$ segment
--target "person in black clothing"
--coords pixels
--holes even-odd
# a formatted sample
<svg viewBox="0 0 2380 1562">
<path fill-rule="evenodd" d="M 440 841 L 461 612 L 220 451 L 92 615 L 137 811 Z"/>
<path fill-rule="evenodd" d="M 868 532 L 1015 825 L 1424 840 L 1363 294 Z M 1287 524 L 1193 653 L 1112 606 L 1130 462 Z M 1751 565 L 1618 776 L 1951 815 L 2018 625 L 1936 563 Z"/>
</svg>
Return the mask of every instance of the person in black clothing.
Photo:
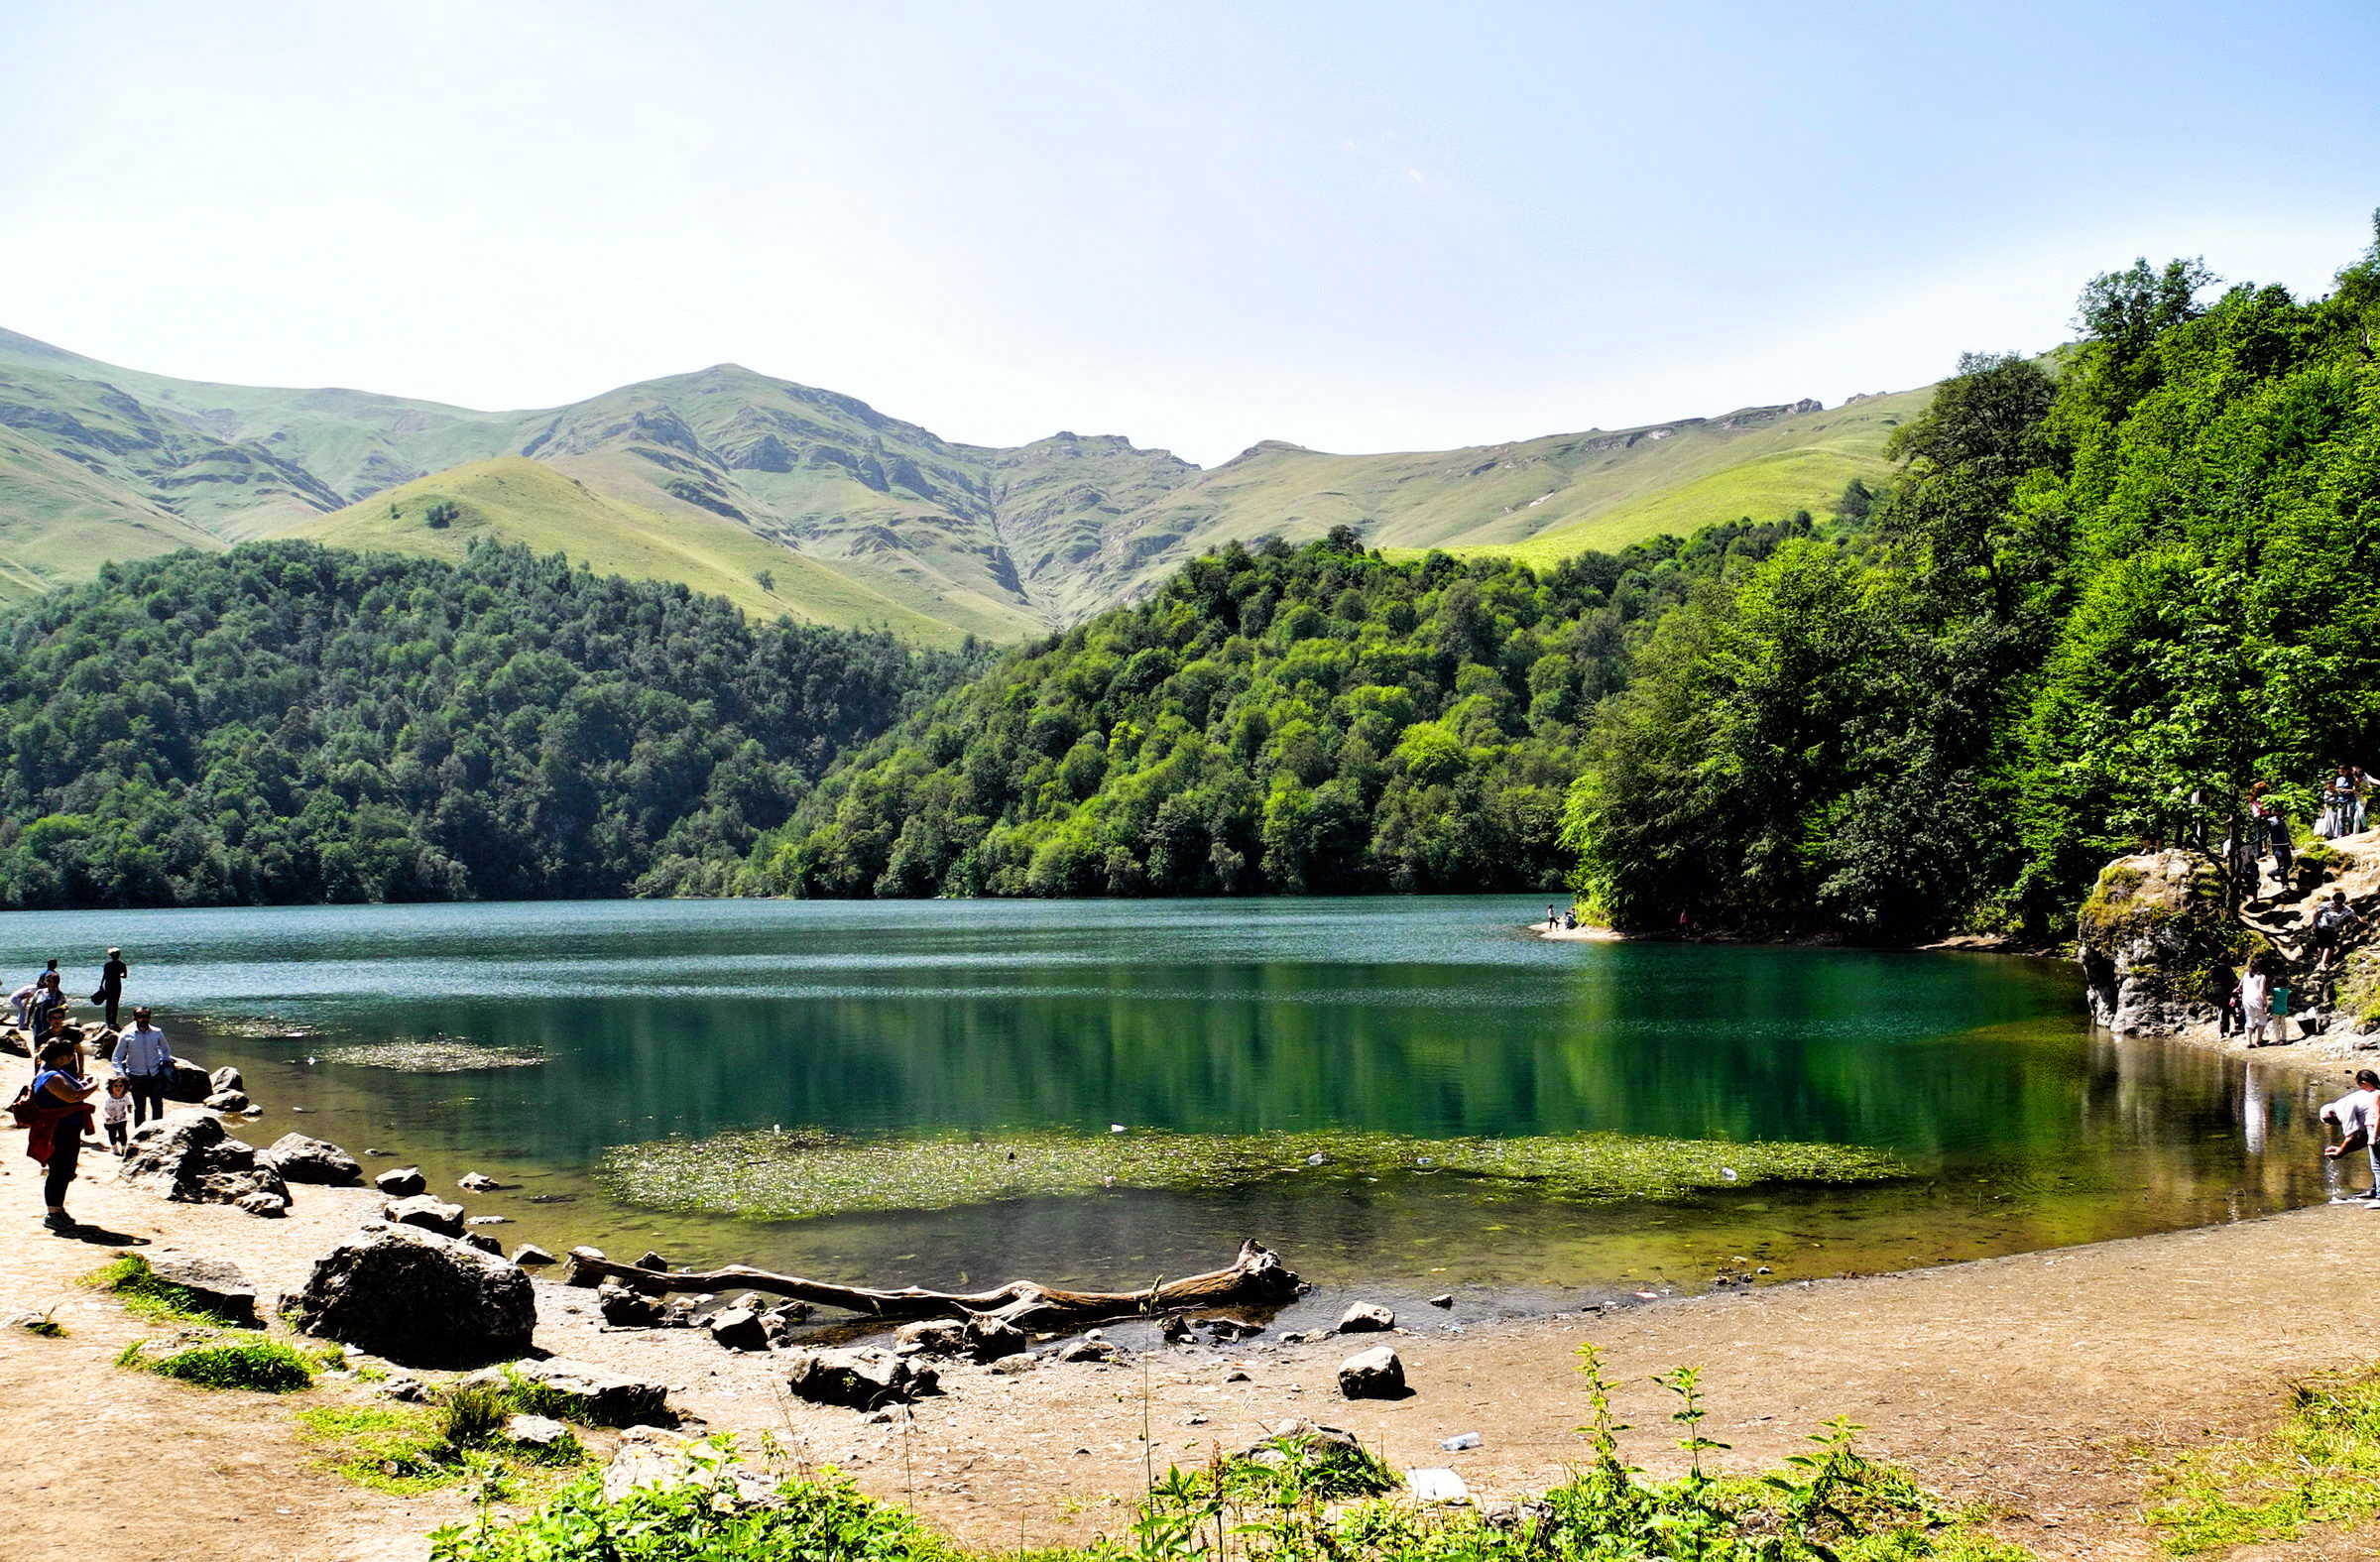
<svg viewBox="0 0 2380 1562">
<path fill-rule="evenodd" d="M 107 1028 L 112 1030 L 118 1028 L 118 1011 L 128 967 L 122 958 L 120 949 L 111 947 L 107 950 L 98 990 L 92 995 L 91 1002 L 104 1007 L 104 1021 Z"/>
<path fill-rule="evenodd" d="M 2216 1013 L 2218 1036 L 2227 1037 L 2243 1028 L 2243 1019 L 2240 1011 L 2237 974 L 2228 964 L 2218 963 L 2209 975 L 2207 996 Z"/>
</svg>

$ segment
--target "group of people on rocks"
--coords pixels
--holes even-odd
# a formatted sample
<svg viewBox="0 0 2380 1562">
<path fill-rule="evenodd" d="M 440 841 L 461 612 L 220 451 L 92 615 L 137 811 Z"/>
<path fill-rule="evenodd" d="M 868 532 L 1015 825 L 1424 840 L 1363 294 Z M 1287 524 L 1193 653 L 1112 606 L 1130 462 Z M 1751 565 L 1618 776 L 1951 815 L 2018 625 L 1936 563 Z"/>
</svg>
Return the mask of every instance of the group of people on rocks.
<svg viewBox="0 0 2380 1562">
<path fill-rule="evenodd" d="M 174 1056 L 148 1006 L 135 1006 L 130 1028 L 118 1030 L 119 1014 L 130 969 L 118 948 L 109 948 L 90 1002 L 104 1011 L 100 1055 L 112 1064 L 112 1075 L 100 1083 L 83 1027 L 75 1023 L 55 958 L 38 977 L 10 995 L 18 1028 L 26 1033 L 34 1064 L 33 1077 L 12 1102 L 10 1113 L 27 1132 L 26 1153 L 44 1167 L 45 1228 L 67 1235 L 80 1229 L 64 1209 L 66 1191 L 76 1176 L 84 1143 L 127 1154 L 133 1128 L 165 1113 L 166 1092 L 175 1066 Z"/>
</svg>

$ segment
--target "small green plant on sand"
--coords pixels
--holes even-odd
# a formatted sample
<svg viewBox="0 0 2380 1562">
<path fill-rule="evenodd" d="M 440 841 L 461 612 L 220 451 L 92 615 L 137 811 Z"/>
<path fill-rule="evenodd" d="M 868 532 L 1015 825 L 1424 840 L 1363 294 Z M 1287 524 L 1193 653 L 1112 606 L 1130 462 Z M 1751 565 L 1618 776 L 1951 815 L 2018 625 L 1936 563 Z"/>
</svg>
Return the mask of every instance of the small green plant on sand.
<svg viewBox="0 0 2380 1562">
<path fill-rule="evenodd" d="M 533 1468 L 576 1467 L 587 1460 L 586 1449 L 573 1434 L 541 1447 L 516 1444 L 505 1433 L 511 1416 L 528 1412 L 505 1384 L 455 1383 L 430 1404 L 320 1407 L 300 1412 L 298 1420 L 311 1438 L 332 1448 L 325 1462 L 335 1472 L 362 1485 L 399 1495 L 413 1495 L 467 1481 L 478 1483 L 484 1496 L 512 1488 Z"/>
<path fill-rule="evenodd" d="M 117 1365 L 211 1388 L 234 1388 L 275 1393 L 298 1391 L 313 1386 L 313 1365 L 305 1356 L 282 1342 L 262 1338 L 196 1345 L 154 1360 L 146 1354 L 146 1342 L 136 1342 L 118 1356 Z"/>
<path fill-rule="evenodd" d="M 2356 1375 L 2326 1377 L 2296 1385 L 2283 1424 L 2262 1437 L 2237 1440 L 2187 1455 L 2158 1471 L 2146 1518 L 2173 1554 L 2187 1557 L 2248 1544 L 2296 1541 L 2313 1524 L 2354 1524 L 2380 1515 L 2380 1368 Z"/>
<path fill-rule="evenodd" d="M 194 1292 L 156 1276 L 146 1258 L 136 1253 L 123 1253 L 86 1277 L 86 1283 L 112 1294 L 130 1312 L 156 1322 L 214 1326 L 251 1327 L 223 1317 L 209 1308 Z"/>
</svg>

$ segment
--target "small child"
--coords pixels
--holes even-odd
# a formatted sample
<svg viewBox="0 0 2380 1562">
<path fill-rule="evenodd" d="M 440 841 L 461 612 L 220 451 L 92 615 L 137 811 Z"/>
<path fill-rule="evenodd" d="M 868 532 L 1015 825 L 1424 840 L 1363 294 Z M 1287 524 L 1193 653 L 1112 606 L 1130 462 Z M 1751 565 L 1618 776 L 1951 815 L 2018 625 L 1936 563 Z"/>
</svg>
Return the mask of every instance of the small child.
<svg viewBox="0 0 2380 1562">
<path fill-rule="evenodd" d="M 120 1157 L 128 1155 L 128 1138 L 134 1106 L 126 1079 L 119 1075 L 108 1080 L 105 1098 L 101 1105 L 100 1117 L 109 1148 Z"/>
</svg>

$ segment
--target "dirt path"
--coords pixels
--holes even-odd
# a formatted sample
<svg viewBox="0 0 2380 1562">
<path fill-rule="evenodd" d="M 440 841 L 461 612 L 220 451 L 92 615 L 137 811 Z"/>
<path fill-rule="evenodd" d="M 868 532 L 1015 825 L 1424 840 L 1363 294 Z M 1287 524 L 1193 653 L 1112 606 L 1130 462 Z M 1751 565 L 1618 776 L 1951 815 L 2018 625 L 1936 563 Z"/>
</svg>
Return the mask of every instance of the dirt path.
<svg viewBox="0 0 2380 1562">
<path fill-rule="evenodd" d="M 680 1401 L 719 1429 L 770 1429 L 813 1460 L 851 1468 L 870 1492 L 914 1503 L 936 1522 L 985 1547 L 1055 1543 L 1111 1526 L 1145 1468 L 1246 1444 L 1282 1416 L 1303 1415 L 1356 1429 L 1399 1465 L 1451 1465 L 1486 1497 L 1527 1494 L 1561 1477 L 1583 1411 L 1570 1352 L 1584 1338 L 1606 1347 L 1639 1461 L 1662 1466 L 1666 1406 L 1642 1380 L 1679 1363 L 1704 1365 L 1717 1435 L 1739 1466 L 1775 1460 L 1830 1414 L 1867 1425 L 1863 1442 L 1953 1493 L 1989 1500 L 2012 1513 L 2007 1532 L 2050 1555 L 2150 1556 L 2154 1548 L 2136 1522 L 2142 1445 L 2168 1450 L 2271 1423 L 2293 1377 L 2370 1361 L 2371 1258 L 2380 1248 L 2380 1215 L 2341 1205 L 2195 1232 L 1916 1271 L 1445 1332 L 1466 1314 L 1425 1309 L 1393 1337 L 1417 1393 L 1401 1403 L 1346 1403 L 1332 1385 L 1346 1340 L 1264 1349 L 1172 1348 L 1119 1366 L 1049 1365 L 1011 1379 L 966 1366 L 945 1375 L 951 1392 L 891 1423 L 785 1402 L 767 1358 L 731 1357 L 689 1331 L 601 1332 L 583 1293 L 540 1284 L 541 1345 L 647 1373 L 678 1386 Z M 420 1557 L 423 1530 L 460 1512 L 460 1498 L 386 1499 L 316 1470 L 295 1423 L 296 1400 L 185 1388 L 110 1365 L 143 1326 L 74 1282 L 113 1249 L 38 1234 L 38 1187 L 13 1136 L 0 1136 L 0 1312 L 56 1307 L 67 1340 L 0 1330 L 0 1423 L 17 1433 L 0 1472 L 0 1555 L 21 1562 L 66 1557 L 362 1559 Z M 287 1288 L 370 1205 L 369 1195 L 305 1189 L 286 1222 L 163 1203 L 107 1183 L 105 1166 L 75 1197 L 76 1213 L 121 1235 L 236 1259 L 266 1292 Z M 1469 1430 L 1486 1439 L 1478 1452 L 1441 1454 L 1438 1439 Z"/>
</svg>

